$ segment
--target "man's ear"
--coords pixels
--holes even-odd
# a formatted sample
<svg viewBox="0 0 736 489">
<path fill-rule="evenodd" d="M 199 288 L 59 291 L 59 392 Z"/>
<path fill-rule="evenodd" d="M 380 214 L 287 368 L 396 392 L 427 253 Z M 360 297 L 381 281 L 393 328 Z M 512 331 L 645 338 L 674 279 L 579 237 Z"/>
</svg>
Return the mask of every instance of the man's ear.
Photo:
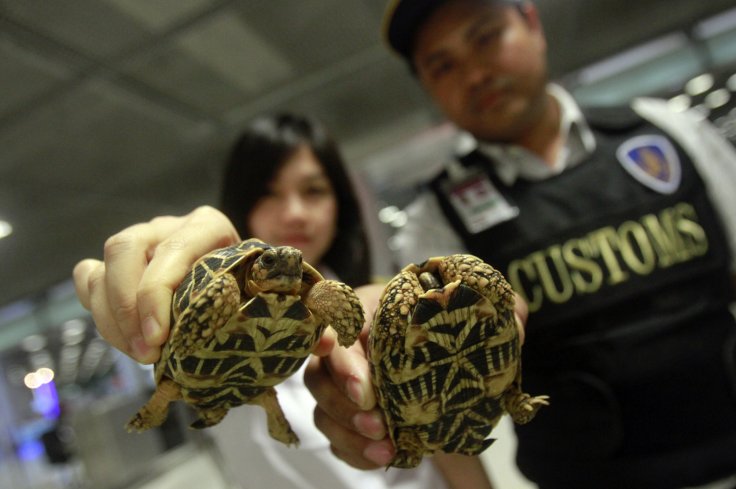
<svg viewBox="0 0 736 489">
<path fill-rule="evenodd" d="M 537 8 L 535 4 L 529 1 L 525 1 L 517 7 L 519 12 L 531 29 L 538 30 L 543 34 L 543 28 L 542 23 L 539 17 L 539 13 Z"/>
<path fill-rule="evenodd" d="M 547 49 L 543 26 L 536 5 L 530 1 L 525 1 L 517 7 L 520 14 L 527 25 L 530 31 L 536 35 L 542 44 L 542 48 L 545 53 Z"/>
</svg>

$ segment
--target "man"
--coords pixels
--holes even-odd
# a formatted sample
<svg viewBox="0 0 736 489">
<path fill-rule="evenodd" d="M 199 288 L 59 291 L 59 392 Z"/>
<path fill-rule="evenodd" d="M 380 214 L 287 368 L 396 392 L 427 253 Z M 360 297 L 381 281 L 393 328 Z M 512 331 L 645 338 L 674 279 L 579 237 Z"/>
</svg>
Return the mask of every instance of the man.
<svg viewBox="0 0 736 489">
<path fill-rule="evenodd" d="M 630 107 L 582 112 L 567 92 L 547 82 L 546 43 L 535 6 L 524 0 L 396 0 L 388 7 L 384 29 L 389 45 L 408 62 L 423 88 L 454 123 L 474 137 L 477 148 L 427 184 L 425 192 L 409 207 L 409 222 L 399 235 L 401 263 L 467 250 L 502 270 L 530 307 L 523 361 L 525 390 L 551 395 L 551 403 L 532 423 L 518 428 L 520 469 L 543 488 L 673 488 L 720 483 L 732 488 L 736 471 L 736 325 L 728 307 L 734 298 L 736 235 L 736 153 L 709 127 L 685 115 L 671 114 L 662 101 L 638 99 Z M 380 429 L 355 431 L 353 419 L 374 407 L 362 383 L 367 368 L 359 346 L 350 351 L 336 350 L 327 358 L 313 360 L 304 379 L 319 402 L 314 420 L 332 442 L 333 452 L 354 466 L 369 467 L 386 463 L 394 452 Z"/>
</svg>

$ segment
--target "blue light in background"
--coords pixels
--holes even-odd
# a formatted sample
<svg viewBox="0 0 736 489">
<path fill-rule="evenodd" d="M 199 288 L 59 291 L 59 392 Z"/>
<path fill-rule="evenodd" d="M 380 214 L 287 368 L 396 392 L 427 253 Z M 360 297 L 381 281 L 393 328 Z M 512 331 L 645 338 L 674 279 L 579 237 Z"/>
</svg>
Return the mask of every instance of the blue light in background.
<svg viewBox="0 0 736 489">
<path fill-rule="evenodd" d="M 35 412 L 47 419 L 54 420 L 59 418 L 61 411 L 58 394 L 53 380 L 44 384 L 33 390 L 33 397 L 32 406 Z"/>
</svg>

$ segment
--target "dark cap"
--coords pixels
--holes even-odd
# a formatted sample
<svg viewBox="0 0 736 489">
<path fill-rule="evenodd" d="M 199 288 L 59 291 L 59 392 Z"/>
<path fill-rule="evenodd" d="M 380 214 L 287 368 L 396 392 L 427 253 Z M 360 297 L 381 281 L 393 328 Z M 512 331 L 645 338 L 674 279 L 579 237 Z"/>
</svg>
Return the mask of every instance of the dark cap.
<svg viewBox="0 0 736 489">
<path fill-rule="evenodd" d="M 414 36 L 421 25 L 434 10 L 448 0 L 390 0 L 383 18 L 383 36 L 391 49 L 411 63 Z M 501 3 L 514 4 L 521 4 L 524 0 L 494 0 Z"/>
</svg>

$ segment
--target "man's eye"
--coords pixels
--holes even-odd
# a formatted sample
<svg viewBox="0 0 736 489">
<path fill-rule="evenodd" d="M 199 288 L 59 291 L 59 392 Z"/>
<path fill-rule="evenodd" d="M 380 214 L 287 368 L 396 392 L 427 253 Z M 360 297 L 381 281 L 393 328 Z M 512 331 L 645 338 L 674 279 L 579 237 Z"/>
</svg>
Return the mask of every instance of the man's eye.
<svg viewBox="0 0 736 489">
<path fill-rule="evenodd" d="M 437 63 L 432 66 L 429 71 L 430 75 L 433 79 L 437 79 L 442 77 L 448 74 L 453 70 L 454 66 L 452 62 L 448 61 Z"/>
<path fill-rule="evenodd" d="M 485 47 L 496 44 L 500 38 L 503 31 L 504 30 L 500 27 L 496 28 L 489 28 L 479 32 L 475 39 L 476 46 Z"/>
</svg>

